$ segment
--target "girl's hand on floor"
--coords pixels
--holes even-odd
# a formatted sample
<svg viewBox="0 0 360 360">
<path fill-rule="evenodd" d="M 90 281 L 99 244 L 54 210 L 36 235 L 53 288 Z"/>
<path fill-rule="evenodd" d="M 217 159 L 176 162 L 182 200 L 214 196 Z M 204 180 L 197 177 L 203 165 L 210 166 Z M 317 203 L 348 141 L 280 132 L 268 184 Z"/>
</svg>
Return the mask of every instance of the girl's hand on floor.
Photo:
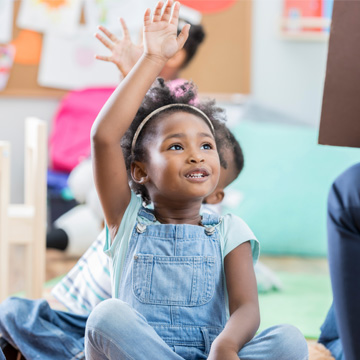
<svg viewBox="0 0 360 360">
<path fill-rule="evenodd" d="M 98 29 L 107 36 L 105 37 L 100 34 L 96 33 L 95 36 L 101 43 L 111 51 L 111 55 L 109 56 L 96 55 L 96 59 L 111 62 L 115 64 L 118 68 L 124 77 L 128 74 L 133 67 L 141 56 L 143 52 L 143 46 L 138 46 L 134 44 L 131 40 L 129 32 L 125 21 L 121 18 L 120 20 L 123 31 L 123 36 L 120 40 L 104 26 L 99 26 Z"/>
<path fill-rule="evenodd" d="M 163 2 L 159 1 L 154 10 L 152 18 L 151 15 L 150 9 L 147 9 L 144 16 L 144 51 L 146 56 L 156 59 L 162 62 L 165 62 L 177 53 L 183 46 L 188 36 L 190 25 L 188 24 L 184 26 L 178 37 L 177 35 L 177 31 L 180 3 L 176 1 L 173 7 L 173 0 L 168 0 L 165 6 L 163 6 Z"/>
</svg>

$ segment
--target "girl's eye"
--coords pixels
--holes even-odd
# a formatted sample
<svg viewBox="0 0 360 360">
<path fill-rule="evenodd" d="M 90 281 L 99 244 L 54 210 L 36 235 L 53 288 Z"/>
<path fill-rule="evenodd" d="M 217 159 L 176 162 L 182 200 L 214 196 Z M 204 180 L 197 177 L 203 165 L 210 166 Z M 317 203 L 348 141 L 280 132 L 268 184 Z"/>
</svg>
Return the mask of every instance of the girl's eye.
<svg viewBox="0 0 360 360">
<path fill-rule="evenodd" d="M 169 149 L 170 150 L 183 150 L 183 147 L 181 145 L 176 144 L 172 145 Z"/>
<path fill-rule="evenodd" d="M 207 150 L 211 150 L 213 148 L 211 144 L 207 143 L 205 145 L 204 143 L 201 147 L 201 149 Z"/>
</svg>

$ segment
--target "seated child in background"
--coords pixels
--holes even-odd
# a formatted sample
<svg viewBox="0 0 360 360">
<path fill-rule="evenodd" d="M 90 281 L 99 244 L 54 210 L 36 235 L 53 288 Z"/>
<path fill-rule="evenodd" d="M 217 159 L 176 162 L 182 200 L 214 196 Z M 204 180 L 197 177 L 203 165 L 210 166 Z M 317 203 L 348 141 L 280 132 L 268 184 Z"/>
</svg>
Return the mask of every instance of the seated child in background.
<svg viewBox="0 0 360 360">
<path fill-rule="evenodd" d="M 217 137 L 221 120 L 219 109 L 211 102 L 194 104 L 192 86 L 182 87 L 183 96 L 176 96 L 162 83 L 159 88 L 154 87 L 147 93 L 163 66 L 185 43 L 190 27 L 186 25 L 178 36 L 176 31 L 180 4 L 169 0 L 163 9 L 163 2 L 158 2 L 152 18 L 148 9 L 144 17 L 144 53 L 135 66 L 111 96 L 97 117 L 92 130 L 92 144 L 95 181 L 105 216 L 106 230 L 105 252 L 110 256 L 113 299 L 103 301 L 92 311 L 86 324 L 85 353 L 87 359 L 194 359 L 222 360 L 249 359 L 303 360 L 308 358 L 307 344 L 300 332 L 290 325 L 273 326 L 254 337 L 260 322 L 256 284 L 253 262 L 257 260 L 259 249 L 257 240 L 245 223 L 238 217 L 228 214 L 221 217 L 200 213 L 201 202 L 217 187 L 220 173 L 219 151 L 222 145 Z M 142 206 L 152 201 L 153 210 Z"/>
</svg>

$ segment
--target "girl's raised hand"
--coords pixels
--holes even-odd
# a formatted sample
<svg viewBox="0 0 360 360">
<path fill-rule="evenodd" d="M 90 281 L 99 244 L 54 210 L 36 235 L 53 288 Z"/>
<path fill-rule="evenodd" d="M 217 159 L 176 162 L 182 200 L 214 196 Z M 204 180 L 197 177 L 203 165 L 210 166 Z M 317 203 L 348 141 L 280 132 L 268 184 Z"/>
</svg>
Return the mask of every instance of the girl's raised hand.
<svg viewBox="0 0 360 360">
<path fill-rule="evenodd" d="M 166 61 L 176 54 L 183 46 L 188 37 L 190 26 L 189 24 L 184 26 L 178 37 L 177 35 L 177 31 L 180 3 L 176 1 L 173 6 L 173 0 L 168 0 L 164 6 L 162 1 L 159 1 L 154 10 L 152 18 L 150 9 L 147 9 L 144 16 L 144 49 L 145 55 L 153 57 L 163 61 Z"/>
</svg>

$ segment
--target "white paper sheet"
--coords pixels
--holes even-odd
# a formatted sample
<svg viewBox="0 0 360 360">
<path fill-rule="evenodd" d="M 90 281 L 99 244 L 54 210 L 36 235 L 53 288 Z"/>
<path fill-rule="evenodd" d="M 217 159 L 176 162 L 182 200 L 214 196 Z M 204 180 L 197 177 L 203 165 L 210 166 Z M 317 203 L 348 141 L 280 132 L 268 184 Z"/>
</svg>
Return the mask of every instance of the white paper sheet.
<svg viewBox="0 0 360 360">
<path fill-rule="evenodd" d="M 104 50 L 103 45 L 86 28 L 81 28 L 72 36 L 66 36 L 56 33 L 49 33 L 44 36 L 43 49 L 40 63 L 38 81 L 39 85 L 43 86 L 69 90 L 96 86 L 116 86 L 120 80 L 120 72 L 114 64 L 97 60 L 94 58 L 95 54 L 101 54 Z"/>
<path fill-rule="evenodd" d="M 14 0 L 0 0 L 0 43 L 6 43 L 10 42 L 12 38 L 13 16 L 13 10 Z"/>
<path fill-rule="evenodd" d="M 121 36 L 122 32 L 121 26 L 119 21 L 120 17 L 124 18 L 130 33 L 133 42 L 138 43 L 139 41 L 143 22 L 143 18 L 146 8 L 153 6 L 154 0 L 85 0 L 85 13 L 86 25 L 91 31 L 95 32 L 98 25 L 103 25 L 116 35 Z"/>
<path fill-rule="evenodd" d="M 60 33 L 71 34 L 75 32 L 79 25 L 83 0 L 59 0 L 55 1 L 51 0 L 22 0 L 17 22 L 17 27 L 24 28 L 40 32 L 55 31 Z"/>
</svg>

